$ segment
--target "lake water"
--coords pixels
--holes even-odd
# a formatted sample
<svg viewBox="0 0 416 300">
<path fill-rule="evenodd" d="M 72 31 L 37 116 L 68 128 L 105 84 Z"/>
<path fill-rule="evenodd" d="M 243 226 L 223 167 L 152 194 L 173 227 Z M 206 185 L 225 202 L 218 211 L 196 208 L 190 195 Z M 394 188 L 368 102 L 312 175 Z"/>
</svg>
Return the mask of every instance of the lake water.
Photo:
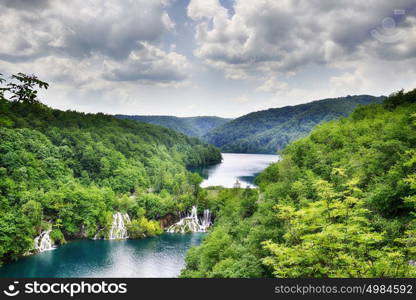
<svg viewBox="0 0 416 300">
<path fill-rule="evenodd" d="M 193 246 L 201 243 L 204 233 L 184 234 L 172 234 L 166 233 L 157 237 L 135 240 L 110 241 L 106 240 L 82 240 L 74 241 L 53 250 L 22 258 L 15 262 L 0 267 L 0 277 L 177 277 L 184 266 L 184 258 L 188 249 Z M 197 170 L 205 179 L 201 185 L 203 187 L 221 185 L 225 187 L 233 187 L 237 179 L 241 182 L 241 187 L 253 186 L 254 178 L 271 163 L 278 161 L 279 156 L 275 155 L 249 154 L 240 154 L 224 153 L 222 163 Z"/>
<path fill-rule="evenodd" d="M 269 165 L 279 160 L 279 155 L 257 154 L 222 153 L 223 161 L 219 164 L 211 166 L 194 169 L 205 178 L 200 187 L 216 186 L 233 187 L 237 179 L 240 181 L 242 188 L 247 186 L 253 187 L 255 177 Z"/>
<path fill-rule="evenodd" d="M 204 233 L 184 234 L 171 234 L 167 233 L 160 236 L 145 239 L 113 241 L 103 240 L 84 240 L 74 241 L 53 250 L 22 258 L 15 262 L 0 267 L 0 277 L 177 277 L 184 266 L 184 259 L 186 252 L 190 247 L 201 243 Z"/>
</svg>

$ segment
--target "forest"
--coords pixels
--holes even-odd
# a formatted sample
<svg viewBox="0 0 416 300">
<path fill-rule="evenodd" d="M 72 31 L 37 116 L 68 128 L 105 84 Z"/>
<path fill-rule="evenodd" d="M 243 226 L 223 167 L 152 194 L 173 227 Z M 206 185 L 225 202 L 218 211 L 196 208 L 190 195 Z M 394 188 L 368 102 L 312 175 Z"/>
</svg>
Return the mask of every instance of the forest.
<svg viewBox="0 0 416 300">
<path fill-rule="evenodd" d="M 172 129 L 182 133 L 188 136 L 202 137 L 203 136 L 212 130 L 232 120 L 230 119 L 212 116 L 185 117 L 165 116 L 156 116 L 134 115 L 115 115 L 115 117 L 122 119 L 128 119 L 146 123 L 158 125 Z"/>
<path fill-rule="evenodd" d="M 416 276 L 416 188 L 416 89 L 407 93 L 400 91 L 386 98 L 382 104 L 372 104 L 359 107 L 348 117 L 318 125 L 308 136 L 289 144 L 282 152 L 282 159 L 265 170 L 256 179 L 260 190 L 240 189 L 209 189 L 208 199 L 217 205 L 215 226 L 200 246 L 191 248 L 186 258 L 186 267 L 182 272 L 181 277 L 287 277 L 291 278 L 308 277 L 412 277 Z"/>
<path fill-rule="evenodd" d="M 0 77 L 0 211 L 0 264 L 21 257 L 33 249 L 34 237 L 49 227 L 54 243 L 62 244 L 73 239 L 103 237 L 111 225 L 114 212 L 128 213 L 132 220 L 128 227 L 130 238 L 140 238 L 160 234 L 164 218 L 189 210 L 194 205 L 210 209 L 215 218 L 214 225 L 201 244 L 188 250 L 181 277 L 209 278 L 268 277 L 416 277 L 416 241 L 416 89 L 408 92 L 400 91 L 386 98 L 354 99 L 361 104 L 349 116 L 323 123 L 317 122 L 309 135 L 289 143 L 280 152 L 282 159 L 262 172 L 256 179 L 257 189 L 243 188 L 199 187 L 202 179 L 198 174 L 189 172 L 187 168 L 218 163 L 222 159 L 219 149 L 200 140 L 161 126 L 117 118 L 108 115 L 56 110 L 42 104 L 38 98 L 38 90 L 49 86 L 35 76 L 18 73 L 8 81 Z"/>
<path fill-rule="evenodd" d="M 272 108 L 267 110 L 254 112 L 243 116 L 226 123 L 213 129 L 202 137 L 205 141 L 218 147 L 224 152 L 239 153 L 264 153 L 273 154 L 282 149 L 289 143 L 305 136 L 310 133 L 315 126 L 321 123 L 347 116 L 350 113 L 359 105 L 365 105 L 373 103 L 379 103 L 383 101 L 384 97 L 377 97 L 365 95 L 358 96 L 349 96 L 340 98 L 319 100 L 304 104 L 279 108 Z"/>
<path fill-rule="evenodd" d="M 39 88 L 48 88 L 48 84 L 34 76 L 19 73 L 6 80 L 0 76 L 0 193 L 0 263 L 18 258 L 32 250 L 34 237 L 47 228 L 52 228 L 51 238 L 58 244 L 74 238 L 90 238 L 99 232 L 105 233 L 109 229 L 114 211 L 128 212 L 132 220 L 128 228 L 131 237 L 150 236 L 161 232 L 160 219 L 167 215 L 187 210 L 200 201 L 201 190 L 199 186 L 202 179 L 199 175 L 187 171 L 187 167 L 213 164 L 221 161 L 221 154 L 218 149 L 199 140 L 163 127 L 127 120 L 122 120 L 103 114 L 87 114 L 74 111 L 62 111 L 50 108 L 38 101 Z"/>
</svg>

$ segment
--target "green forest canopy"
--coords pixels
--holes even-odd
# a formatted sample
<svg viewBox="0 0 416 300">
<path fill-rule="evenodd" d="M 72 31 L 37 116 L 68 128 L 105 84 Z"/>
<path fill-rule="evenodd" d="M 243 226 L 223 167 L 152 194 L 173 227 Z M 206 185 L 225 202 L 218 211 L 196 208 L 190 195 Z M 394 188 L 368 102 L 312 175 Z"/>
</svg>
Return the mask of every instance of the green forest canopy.
<svg viewBox="0 0 416 300">
<path fill-rule="evenodd" d="M 128 212 L 133 220 L 129 232 L 132 237 L 151 235 L 160 231 L 160 224 L 148 220 L 159 219 L 170 213 L 187 210 L 199 202 L 201 177 L 187 171 L 186 167 L 217 163 L 221 161 L 221 155 L 218 149 L 199 140 L 159 126 L 119 119 L 103 114 L 86 114 L 73 111 L 63 111 L 52 109 L 40 103 L 37 97 L 37 88 L 48 88 L 47 84 L 32 76 L 17 74 L 8 82 L 1 80 L 3 86 L 0 91 L 0 263 L 6 260 L 16 259 L 33 247 L 33 238 L 48 226 L 53 228 L 51 236 L 56 242 L 64 242 L 67 238 L 92 237 L 101 230 L 103 234 L 109 229 L 114 211 Z"/>
<path fill-rule="evenodd" d="M 251 113 L 233 120 L 213 129 L 202 137 L 209 143 L 221 148 L 223 152 L 248 153 L 268 153 L 273 154 L 282 149 L 289 143 L 307 135 L 317 124 L 347 116 L 350 113 L 359 105 L 367 105 L 373 103 L 381 103 L 384 97 L 376 97 L 365 95 L 358 96 L 349 96 L 341 98 L 321 100 L 299 105 L 276 108 Z"/>
<path fill-rule="evenodd" d="M 218 205 L 215 212 L 217 216 L 214 228 L 200 246 L 192 248 L 187 255 L 182 277 L 416 277 L 416 267 L 408 263 L 416 258 L 416 89 L 407 93 L 399 92 L 387 98 L 383 104 L 373 104 L 357 108 L 349 117 L 319 125 L 309 136 L 292 143 L 284 150 L 282 160 L 268 167 L 257 179 L 261 191 L 236 189 L 223 190 L 218 193 L 211 193 L 211 200 Z"/>
<path fill-rule="evenodd" d="M 120 120 L 101 114 L 85 114 L 72 111 L 65 112 L 49 108 L 38 101 L 36 88 L 49 86 L 34 77 L 18 74 L 0 90 L 0 232 L 0 262 L 18 258 L 33 247 L 33 237 L 46 228 L 53 229 L 51 236 L 56 243 L 63 243 L 66 239 L 92 237 L 100 230 L 108 231 L 114 211 L 128 212 L 132 219 L 129 231 L 130 237 L 141 237 L 160 233 L 160 224 L 155 221 L 171 213 L 188 210 L 192 205 L 210 208 L 216 217 L 215 226 L 201 245 L 188 251 L 182 277 L 416 277 L 415 267 L 408 262 L 416 259 L 416 150 L 416 90 L 407 93 L 399 92 L 385 99 L 384 103 L 359 107 L 349 117 L 319 125 L 306 137 L 290 144 L 283 151 L 281 161 L 268 167 L 257 179 L 258 189 L 200 189 L 200 176 L 188 172 L 185 167 L 218 162 L 222 159 L 218 149 L 166 128 L 127 120 Z"/>
</svg>

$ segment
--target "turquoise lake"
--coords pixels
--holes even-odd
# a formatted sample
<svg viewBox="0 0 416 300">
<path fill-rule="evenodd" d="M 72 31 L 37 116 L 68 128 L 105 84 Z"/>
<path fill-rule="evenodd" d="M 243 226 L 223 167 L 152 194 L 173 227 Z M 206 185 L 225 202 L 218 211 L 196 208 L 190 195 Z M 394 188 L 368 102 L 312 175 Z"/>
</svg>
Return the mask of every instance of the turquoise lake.
<svg viewBox="0 0 416 300">
<path fill-rule="evenodd" d="M 187 250 L 191 247 L 201 243 L 204 233 L 182 234 L 173 234 L 167 233 L 160 236 L 136 240 L 82 240 L 74 241 L 50 251 L 43 252 L 32 256 L 24 257 L 15 262 L 0 267 L 0 277 L 127 277 L 177 277 L 184 266 L 184 258 Z"/>
<path fill-rule="evenodd" d="M 181 234 L 166 233 L 156 237 L 134 240 L 84 240 L 72 241 L 53 250 L 22 258 L 15 262 L 6 264 L 0 268 L 0 277 L 177 277 L 184 266 L 184 258 L 188 249 L 193 246 L 201 243 L 205 233 Z M 232 188 L 238 178 L 243 188 L 247 186 L 254 187 L 254 178 L 270 164 L 279 160 L 279 155 L 244 154 L 223 153 L 223 161 L 219 164 L 194 170 L 200 173 L 205 179 L 200 186 L 204 187 L 220 185 Z"/>
</svg>

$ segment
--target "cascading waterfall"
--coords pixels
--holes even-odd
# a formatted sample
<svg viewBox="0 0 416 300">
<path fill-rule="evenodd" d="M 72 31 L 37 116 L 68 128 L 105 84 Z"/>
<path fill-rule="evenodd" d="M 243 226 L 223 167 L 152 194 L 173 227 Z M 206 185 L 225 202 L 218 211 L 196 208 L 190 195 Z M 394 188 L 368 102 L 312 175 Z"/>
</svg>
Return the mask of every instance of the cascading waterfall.
<svg viewBox="0 0 416 300">
<path fill-rule="evenodd" d="M 204 210 L 204 214 L 200 223 L 197 214 L 197 207 L 193 206 L 189 215 L 182 218 L 179 221 L 168 228 L 167 231 L 171 233 L 175 233 L 198 232 L 206 232 L 208 228 L 211 224 L 211 212 L 207 209 Z"/>
<path fill-rule="evenodd" d="M 197 207 L 195 206 L 193 206 L 191 210 L 191 214 L 190 214 L 189 218 L 192 220 L 197 224 L 199 224 L 199 222 L 197 214 Z"/>
<path fill-rule="evenodd" d="M 51 250 L 55 249 L 55 246 L 54 248 L 52 240 L 50 237 L 51 229 L 44 231 L 38 236 L 34 239 L 35 250 L 38 252 L 50 251 Z"/>
<path fill-rule="evenodd" d="M 205 228 L 205 232 L 206 230 L 209 226 L 211 226 L 212 222 L 211 224 L 211 211 L 210 213 L 209 209 L 205 209 L 204 212 L 201 224 L 202 227 Z"/>
<path fill-rule="evenodd" d="M 113 214 L 113 220 L 111 228 L 109 234 L 108 238 L 109 240 L 120 239 L 126 239 L 128 238 L 128 234 L 126 224 L 130 223 L 131 221 L 129 215 L 126 213 L 123 213 L 117 212 Z"/>
</svg>

